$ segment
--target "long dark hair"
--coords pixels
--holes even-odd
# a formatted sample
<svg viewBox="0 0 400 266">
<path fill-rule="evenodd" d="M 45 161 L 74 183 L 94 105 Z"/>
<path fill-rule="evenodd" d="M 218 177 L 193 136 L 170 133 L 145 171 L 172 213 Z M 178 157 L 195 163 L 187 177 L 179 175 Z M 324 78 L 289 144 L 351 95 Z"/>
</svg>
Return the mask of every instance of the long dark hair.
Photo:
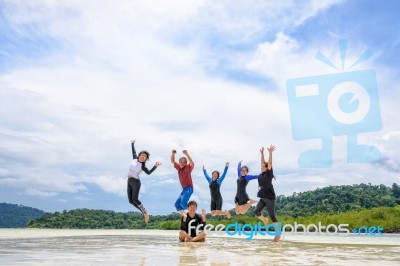
<svg viewBox="0 0 400 266">
<path fill-rule="evenodd" d="M 147 157 L 145 161 L 148 161 L 150 156 L 149 152 L 145 150 L 141 151 L 140 151 L 138 155 L 138 157 L 142 154 L 146 154 Z"/>
<path fill-rule="evenodd" d="M 266 162 L 264 162 L 265 167 L 268 169 L 268 163 Z M 276 178 L 274 174 L 273 173 L 273 177 L 276 181 Z M 272 172 L 272 168 L 271 166 L 271 170 Z"/>
</svg>

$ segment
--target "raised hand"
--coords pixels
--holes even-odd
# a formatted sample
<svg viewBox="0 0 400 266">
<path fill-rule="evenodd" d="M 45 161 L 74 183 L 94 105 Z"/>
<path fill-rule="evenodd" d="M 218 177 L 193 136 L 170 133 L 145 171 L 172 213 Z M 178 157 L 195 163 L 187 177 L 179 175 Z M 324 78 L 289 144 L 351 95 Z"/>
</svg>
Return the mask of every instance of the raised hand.
<svg viewBox="0 0 400 266">
<path fill-rule="evenodd" d="M 202 209 L 202 217 L 204 221 L 206 217 L 206 210 L 204 209 Z"/>
<path fill-rule="evenodd" d="M 135 141 L 137 140 L 133 139 L 131 141 L 132 144 L 136 142 Z"/>
<path fill-rule="evenodd" d="M 276 148 L 274 145 L 269 145 L 271 146 L 266 149 L 268 150 L 270 154 L 277 149 Z"/>
<path fill-rule="evenodd" d="M 159 162 L 156 162 L 155 165 L 157 167 L 161 166 L 163 164 Z"/>
<path fill-rule="evenodd" d="M 226 167 L 229 167 L 229 162 L 226 162 Z"/>
</svg>

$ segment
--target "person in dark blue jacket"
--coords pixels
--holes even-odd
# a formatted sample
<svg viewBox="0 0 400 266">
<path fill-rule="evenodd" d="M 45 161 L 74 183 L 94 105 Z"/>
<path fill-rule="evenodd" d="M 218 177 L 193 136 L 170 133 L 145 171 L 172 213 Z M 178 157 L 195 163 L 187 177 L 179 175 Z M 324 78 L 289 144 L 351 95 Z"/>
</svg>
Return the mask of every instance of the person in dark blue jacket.
<svg viewBox="0 0 400 266">
<path fill-rule="evenodd" d="M 251 206 L 252 205 L 257 202 L 256 200 L 252 199 L 250 199 L 246 191 L 246 188 L 249 181 L 258 178 L 258 175 L 248 175 L 249 170 L 247 166 L 241 166 L 242 159 L 238 164 L 238 171 L 237 188 L 237 192 L 235 198 L 235 212 L 237 215 L 241 214 L 245 214 Z"/>
<path fill-rule="evenodd" d="M 222 175 L 221 177 L 219 171 L 213 171 L 212 174 L 212 178 L 209 176 L 203 164 L 203 172 L 209 184 L 210 191 L 211 195 L 211 215 L 213 216 L 220 215 L 224 215 L 228 217 L 226 218 L 231 218 L 231 215 L 228 210 L 222 211 L 222 205 L 223 201 L 222 196 L 220 191 L 220 187 L 226 175 L 229 166 L 229 162 L 227 162 Z"/>
</svg>

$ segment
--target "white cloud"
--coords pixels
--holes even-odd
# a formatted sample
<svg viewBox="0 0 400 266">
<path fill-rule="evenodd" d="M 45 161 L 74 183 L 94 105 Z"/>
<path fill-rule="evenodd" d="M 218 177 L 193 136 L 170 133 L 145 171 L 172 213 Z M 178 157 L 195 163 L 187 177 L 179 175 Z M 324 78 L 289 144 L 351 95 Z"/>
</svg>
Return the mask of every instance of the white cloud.
<svg viewBox="0 0 400 266">
<path fill-rule="evenodd" d="M 101 176 L 83 176 L 79 179 L 84 183 L 96 184 L 99 187 L 104 191 L 108 193 L 113 193 L 122 196 L 126 196 L 126 185 L 127 183 L 126 178 L 122 177 L 110 176 L 99 175 Z M 141 192 L 145 192 L 145 188 L 144 185 L 141 189 Z"/>
<path fill-rule="evenodd" d="M 25 190 L 25 194 L 28 195 L 32 196 L 47 197 L 53 197 L 57 195 L 57 193 L 53 192 L 44 191 L 36 189 L 31 189 L 29 188 Z"/>
<path fill-rule="evenodd" d="M 0 94 L 2 101 L 0 108 L 0 162 L 0 184 L 19 189 L 31 188 L 29 195 L 56 196 L 63 192 L 74 193 L 88 192 L 88 184 L 95 184 L 105 192 L 121 196 L 126 196 L 126 174 L 130 159 L 130 138 L 137 138 L 137 149 L 148 149 L 152 155 L 148 166 L 159 160 L 164 164 L 148 178 L 142 179 L 141 196 L 157 194 L 159 189 L 180 187 L 176 172 L 169 163 L 170 149 L 188 149 L 196 164 L 193 174 L 195 185 L 195 198 L 205 203 L 209 201 L 208 185 L 201 173 L 201 165 L 206 164 L 209 169 L 222 169 L 227 160 L 232 164 L 223 186 L 224 206 L 231 207 L 236 189 L 236 163 L 243 158 L 255 174 L 259 172 L 259 147 L 274 144 L 278 147 L 274 155 L 274 168 L 278 177 L 277 188 L 287 194 L 294 190 L 295 182 L 304 182 L 303 190 L 316 185 L 345 183 L 350 182 L 348 176 L 355 176 L 354 181 L 375 180 L 362 178 L 363 174 L 379 170 L 368 167 L 355 167 L 344 163 L 343 153 L 344 145 L 335 151 L 335 168 L 326 170 L 298 169 L 297 157 L 300 152 L 317 145 L 319 141 L 297 142 L 292 140 L 285 85 L 288 78 L 333 72 L 313 58 L 317 49 L 329 53 L 337 44 L 303 47 L 285 30 L 302 23 L 319 12 L 341 1 L 311 1 L 307 3 L 263 1 L 240 3 L 202 1 L 134 2 L 124 1 L 96 4 L 78 1 L 58 2 L 36 1 L 32 3 L 7 3 L 14 7 L 4 14 L 17 41 L 30 37 L 40 54 L 32 57 L 23 56 L 32 46 L 23 46 L 12 67 L 0 74 Z M 392 144 L 398 140 L 380 133 L 362 137 L 363 141 L 372 142 L 384 150 L 386 161 L 384 168 L 390 172 L 396 168 L 396 154 Z M 259 74 L 272 82 L 262 87 L 238 82 L 230 68 Z M 382 110 L 384 119 L 392 118 L 392 108 Z M 255 194 L 258 186 L 253 182 L 249 187 L 249 193 Z M 393 100 L 389 97 L 383 99 L 382 106 Z M 391 127 L 395 128 L 399 124 L 392 122 Z"/>
</svg>

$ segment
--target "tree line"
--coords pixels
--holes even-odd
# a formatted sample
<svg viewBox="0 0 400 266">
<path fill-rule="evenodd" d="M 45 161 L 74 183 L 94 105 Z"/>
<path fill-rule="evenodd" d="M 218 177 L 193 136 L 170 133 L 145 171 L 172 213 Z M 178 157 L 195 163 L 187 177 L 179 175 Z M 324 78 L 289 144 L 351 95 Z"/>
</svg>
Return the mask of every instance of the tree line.
<svg viewBox="0 0 400 266">
<path fill-rule="evenodd" d="M 363 184 L 347 186 L 332 186 L 300 193 L 294 193 L 290 196 L 278 196 L 276 205 L 278 220 L 284 223 L 311 223 L 320 221 L 328 223 L 346 223 L 354 227 L 376 223 L 385 229 L 386 233 L 400 230 L 400 188 L 396 183 L 389 187 L 382 185 Z M 27 226 L 33 228 L 56 228 L 89 229 L 170 229 L 177 230 L 180 226 L 180 215 L 176 213 L 165 215 L 152 215 L 149 224 L 145 223 L 141 212 L 131 212 L 125 213 L 103 210 L 76 209 L 76 210 L 48 213 L 37 219 L 30 221 Z M 207 214 L 207 223 L 214 224 L 222 223 L 227 225 L 233 221 L 244 223 L 256 224 L 259 220 L 253 214 L 254 206 L 246 216 L 235 216 L 234 211 L 230 209 L 233 219 L 229 220 L 223 217 L 212 217 Z M 264 212 L 265 217 L 269 215 Z"/>
<path fill-rule="evenodd" d="M 321 188 L 317 188 L 316 190 L 297 193 L 293 193 L 293 195 L 288 197 L 281 195 L 277 197 L 276 206 L 278 215 L 283 215 L 295 217 L 313 215 L 319 213 L 325 213 L 329 214 L 366 209 L 382 206 L 393 207 L 400 204 L 400 187 L 395 183 L 390 187 L 383 185 L 362 184 L 364 183 L 355 185 L 331 186 Z"/>
</svg>

